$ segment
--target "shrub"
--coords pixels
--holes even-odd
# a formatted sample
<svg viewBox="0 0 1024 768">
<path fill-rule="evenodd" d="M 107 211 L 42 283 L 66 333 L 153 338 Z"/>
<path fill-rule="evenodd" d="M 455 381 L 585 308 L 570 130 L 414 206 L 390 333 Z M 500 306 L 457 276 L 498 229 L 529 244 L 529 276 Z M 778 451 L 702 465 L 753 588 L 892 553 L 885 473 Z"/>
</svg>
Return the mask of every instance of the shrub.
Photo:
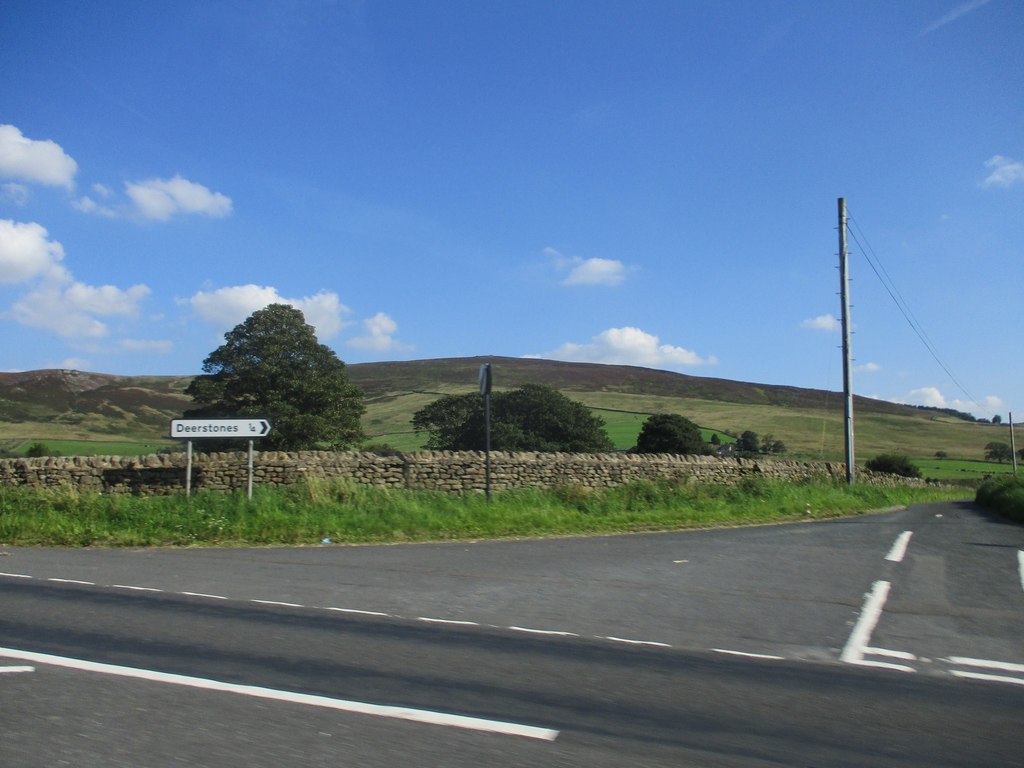
<svg viewBox="0 0 1024 768">
<path fill-rule="evenodd" d="M 976 495 L 976 502 L 1010 519 L 1024 523 L 1024 476 L 1009 475 L 985 481 L 979 488 Z"/>
<path fill-rule="evenodd" d="M 921 478 L 920 469 L 905 456 L 894 454 L 882 454 L 866 462 L 865 468 L 871 471 L 898 475 L 913 478 Z"/>
<path fill-rule="evenodd" d="M 58 456 L 61 454 L 57 451 L 52 451 L 45 443 L 37 442 L 32 444 L 26 449 L 25 454 L 26 457 L 35 457 Z"/>
</svg>

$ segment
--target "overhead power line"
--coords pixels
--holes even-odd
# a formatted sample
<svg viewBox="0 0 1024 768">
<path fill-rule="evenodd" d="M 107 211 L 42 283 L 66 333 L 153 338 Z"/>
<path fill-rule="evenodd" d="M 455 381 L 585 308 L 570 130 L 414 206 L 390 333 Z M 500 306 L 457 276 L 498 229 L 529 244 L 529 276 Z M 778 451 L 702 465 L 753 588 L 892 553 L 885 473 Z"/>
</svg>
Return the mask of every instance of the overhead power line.
<svg viewBox="0 0 1024 768">
<path fill-rule="evenodd" d="M 865 259 L 906 321 L 932 357 L 953 383 L 972 403 L 979 404 L 978 400 L 958 379 L 940 357 L 937 350 L 894 282 L 868 241 L 859 224 L 852 216 L 848 216 L 848 221 L 853 224 L 853 228 L 848 227 L 848 232 L 857 243 Z"/>
</svg>

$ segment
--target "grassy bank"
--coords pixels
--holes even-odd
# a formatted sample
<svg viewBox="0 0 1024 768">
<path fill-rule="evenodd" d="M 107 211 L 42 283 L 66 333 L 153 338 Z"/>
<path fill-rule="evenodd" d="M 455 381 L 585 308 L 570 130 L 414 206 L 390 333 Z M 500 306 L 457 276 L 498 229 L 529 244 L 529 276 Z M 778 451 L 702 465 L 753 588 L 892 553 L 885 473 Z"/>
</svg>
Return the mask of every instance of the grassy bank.
<svg viewBox="0 0 1024 768">
<path fill-rule="evenodd" d="M 607 533 L 737 525 L 834 517 L 902 504 L 964 497 L 964 491 L 931 487 L 885 489 L 862 485 L 790 484 L 753 480 L 735 487 L 681 486 L 665 483 L 636 483 L 600 492 L 571 488 L 547 491 L 532 489 L 495 494 L 491 504 L 480 494 L 457 496 L 428 492 L 383 491 L 342 483 L 312 482 L 281 489 L 257 488 L 251 501 L 242 494 L 201 493 L 194 496 L 142 497 L 0 488 L 0 545 L 100 546 L 293 545 L 332 543 L 395 542 Z"/>
</svg>

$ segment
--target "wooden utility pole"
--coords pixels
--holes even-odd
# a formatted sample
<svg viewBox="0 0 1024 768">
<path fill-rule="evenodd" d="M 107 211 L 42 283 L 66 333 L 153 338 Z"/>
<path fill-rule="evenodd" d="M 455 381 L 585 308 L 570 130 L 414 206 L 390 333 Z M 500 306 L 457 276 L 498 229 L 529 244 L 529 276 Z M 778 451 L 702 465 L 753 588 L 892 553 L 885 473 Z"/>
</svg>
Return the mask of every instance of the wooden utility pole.
<svg viewBox="0 0 1024 768">
<path fill-rule="evenodd" d="M 840 291 L 842 315 L 841 323 L 842 329 L 843 369 L 845 436 L 846 474 L 848 484 L 854 484 L 855 462 L 853 416 L 852 364 L 850 308 L 848 285 L 849 281 L 847 251 L 847 218 L 844 198 L 838 198 Z"/>
</svg>

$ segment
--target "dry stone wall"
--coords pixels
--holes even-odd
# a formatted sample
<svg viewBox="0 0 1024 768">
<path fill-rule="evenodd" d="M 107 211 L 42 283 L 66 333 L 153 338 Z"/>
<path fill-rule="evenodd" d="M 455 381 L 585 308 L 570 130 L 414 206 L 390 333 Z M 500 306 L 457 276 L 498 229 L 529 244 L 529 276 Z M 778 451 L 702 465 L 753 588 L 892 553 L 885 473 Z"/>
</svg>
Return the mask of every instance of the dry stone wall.
<svg viewBox="0 0 1024 768">
<path fill-rule="evenodd" d="M 788 481 L 819 480 L 845 481 L 844 463 L 809 462 L 669 455 L 533 453 L 491 453 L 491 486 L 494 491 L 527 487 L 581 486 L 597 489 L 640 480 L 668 479 L 696 483 L 731 484 L 750 476 Z M 376 487 L 461 493 L 483 491 L 487 485 L 484 452 L 423 452 L 391 454 L 307 451 L 301 452 L 255 452 L 253 471 L 255 485 L 290 485 L 308 478 L 339 479 Z M 187 459 L 184 453 L 129 457 L 109 456 L 0 459 L 0 484 L 48 488 L 71 488 L 83 491 L 151 495 L 177 493 L 185 490 Z M 225 490 L 245 489 L 248 479 L 247 453 L 198 453 L 193 455 L 192 489 Z M 858 476 L 860 482 L 889 485 L 924 482 L 862 471 Z"/>
</svg>

